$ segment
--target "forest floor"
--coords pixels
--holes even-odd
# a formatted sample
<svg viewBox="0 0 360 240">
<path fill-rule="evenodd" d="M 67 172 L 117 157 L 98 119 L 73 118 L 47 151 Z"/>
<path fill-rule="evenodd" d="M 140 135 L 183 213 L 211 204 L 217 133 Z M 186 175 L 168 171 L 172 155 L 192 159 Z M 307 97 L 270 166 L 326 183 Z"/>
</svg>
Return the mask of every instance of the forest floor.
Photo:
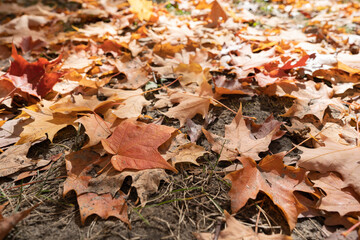
<svg viewBox="0 0 360 240">
<path fill-rule="evenodd" d="M 223 178 L 242 166 L 235 158 L 226 162 L 221 156 L 227 147 L 224 141 L 220 151 L 214 150 L 214 143 L 199 129 L 204 128 L 213 134 L 226 138 L 226 126 L 231 125 L 239 109 L 247 121 L 248 129 L 257 124 L 261 127 L 271 114 L 279 125 L 276 132 L 282 135 L 278 138 L 274 136 L 264 151 L 256 152 L 257 162 L 269 155 L 285 152 L 284 166 L 296 166 L 303 152 L 293 146 L 301 145 L 313 149 L 320 140 L 320 131 L 330 138 L 331 133 L 344 133 L 341 138 L 350 144 L 358 125 L 356 110 L 351 109 L 349 104 L 358 102 L 359 61 L 343 61 L 347 68 L 328 60 L 340 53 L 354 56 L 359 53 L 360 16 L 355 15 L 360 9 L 360 3 L 355 1 L 218 1 L 218 9 L 204 1 L 171 1 L 148 7 L 144 6 L 130 8 L 126 1 L 22 1 L 0 2 L 1 40 L 0 69 L 4 74 L 10 71 L 12 42 L 27 62 L 34 62 L 42 56 L 51 61 L 63 53 L 63 61 L 58 70 L 65 71 L 61 80 L 67 84 L 49 89 L 45 95 L 25 90 L 3 94 L 0 90 L 2 125 L 21 116 L 25 119 L 21 126 L 13 125 L 10 136 L 4 127 L 0 128 L 0 136 L 8 142 L 1 142 L 2 156 L 12 151 L 13 144 L 29 144 L 24 156 L 29 159 L 46 160 L 51 163 L 43 168 L 25 168 L 6 175 L 0 167 L 0 204 L 8 204 L 2 214 L 6 217 L 39 204 L 31 213 L 14 227 L 5 239 L 196 239 L 195 233 L 213 233 L 211 237 L 197 235 L 197 239 L 227 239 L 219 233 L 226 228 L 224 210 L 233 214 L 238 220 L 258 233 L 287 235 L 295 239 L 345 239 L 340 233 L 349 229 L 359 215 L 359 208 L 343 212 L 338 224 L 326 222 L 341 206 L 330 209 L 303 203 L 309 210 L 299 212 L 293 230 L 285 209 L 275 204 L 272 194 L 262 190 L 236 212 L 232 212 L 231 182 Z M 20 132 L 29 124 L 29 111 L 22 108 L 37 105 L 41 112 L 50 109 L 53 115 L 75 113 L 78 119 L 86 114 L 99 115 L 113 127 L 121 124 L 119 120 L 141 115 L 137 121 L 160 124 L 178 129 L 193 143 L 203 148 L 206 153 L 194 159 L 176 164 L 177 173 L 168 168 L 165 176 L 154 181 L 156 191 L 147 191 L 144 198 L 140 197 L 132 174 L 124 177 L 118 187 L 125 195 L 129 224 L 111 215 L 106 221 L 95 211 L 82 219 L 76 187 L 64 194 L 64 187 L 71 179 L 68 155 L 79 151 L 95 138 L 86 124 L 71 123 L 44 133 L 41 139 Z M 204 79 L 211 84 L 214 98 L 204 115 L 200 111 L 189 117 L 176 114 L 166 114 L 183 103 L 163 96 L 179 89 L 195 95 Z M 132 90 L 141 89 L 144 99 L 137 100 L 131 108 L 112 116 L 99 105 L 109 97 L 103 88 Z M 324 189 L 317 188 L 315 193 L 304 193 L 299 199 L 305 202 L 326 196 Z M 95 103 L 83 101 L 86 106 L 75 106 L 77 95 L 96 96 L 98 107 L 90 106 Z M 131 83 L 122 88 L 125 79 L 129 82 L 133 75 L 144 76 L 147 80 L 143 84 Z M 99 140 L 92 147 L 100 154 L 107 155 Z M 299 93 L 293 94 L 281 81 L 297 87 Z M 326 131 L 327 123 L 339 124 L 339 128 Z M 357 190 L 349 190 L 353 199 L 360 200 Z M 28 15 L 25 29 L 22 21 L 10 22 Z M 358 233 L 354 230 L 347 239 L 358 239 Z M 336 105 L 335 97 L 341 98 L 342 106 Z M 157 103 L 165 99 L 165 105 L 157 107 Z M 304 107 L 299 99 L 308 99 Z M 289 68 L 281 67 L 294 60 Z M 19 179 L 20 172 L 29 174 Z M 34 129 L 43 127 L 40 121 Z M 179 68 L 180 63 L 190 70 Z M 182 83 L 179 75 L 189 83 Z M 241 157 L 247 156 L 236 149 Z M 26 38 L 29 32 L 34 39 Z M 71 74 L 74 68 L 79 75 Z M 314 82 L 314 87 L 304 82 Z M 70 98 L 69 103 L 60 99 Z M 84 58 L 94 61 L 88 64 Z M 346 110 L 347 118 L 341 118 Z M 119 68 L 118 58 L 123 62 Z M 117 101 L 112 110 L 119 106 Z M 125 65 L 129 70 L 121 70 Z M 140 0 L 131 2 L 144 3 Z"/>
</svg>

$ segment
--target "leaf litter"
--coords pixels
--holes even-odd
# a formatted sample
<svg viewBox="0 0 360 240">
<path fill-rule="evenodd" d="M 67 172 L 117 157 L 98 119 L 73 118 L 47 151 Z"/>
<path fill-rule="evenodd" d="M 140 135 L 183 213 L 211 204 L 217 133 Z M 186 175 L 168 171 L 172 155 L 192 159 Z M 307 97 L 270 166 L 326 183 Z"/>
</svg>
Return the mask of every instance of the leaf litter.
<svg viewBox="0 0 360 240">
<path fill-rule="evenodd" d="M 173 1 L 158 3 L 144 0 L 92 1 L 59 1 L 52 7 L 41 4 L 1 3 L 0 19 L 1 59 L 0 94 L 1 162 L 0 204 L 9 206 L 3 211 L 10 216 L 0 219 L 11 225 L 0 232 L 4 237 L 17 222 L 31 214 L 9 234 L 10 238 L 67 238 L 76 236 L 97 239 L 110 237 L 152 239 L 163 237 L 171 239 L 269 239 L 323 239 L 343 231 L 342 236 L 358 234 L 359 208 L 358 170 L 359 118 L 358 82 L 360 78 L 359 55 L 359 5 L 355 0 L 333 3 L 322 1 Z M 45 230 L 39 230 L 41 224 L 45 225 L 59 219 Z M 61 228 L 61 233 L 54 233 L 53 228 Z"/>
</svg>

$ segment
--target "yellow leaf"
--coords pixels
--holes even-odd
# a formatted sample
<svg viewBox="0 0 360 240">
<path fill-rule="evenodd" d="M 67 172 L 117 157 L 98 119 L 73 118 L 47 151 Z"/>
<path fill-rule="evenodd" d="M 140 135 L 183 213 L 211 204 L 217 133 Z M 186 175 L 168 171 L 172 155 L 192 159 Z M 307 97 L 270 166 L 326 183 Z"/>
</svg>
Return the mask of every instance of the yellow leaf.
<svg viewBox="0 0 360 240">
<path fill-rule="evenodd" d="M 20 140 L 15 144 L 19 145 L 28 142 L 32 142 L 46 136 L 46 134 L 51 141 L 55 134 L 61 129 L 68 125 L 72 125 L 76 119 L 76 115 L 64 114 L 59 114 L 59 113 L 52 115 L 47 114 L 40 112 L 36 112 L 26 109 L 22 110 L 24 111 L 32 117 L 35 120 L 29 124 L 25 126 L 23 131 L 20 135 Z"/>
<path fill-rule="evenodd" d="M 151 17 L 152 13 L 153 6 L 152 5 L 152 1 L 144 0 L 128 0 L 129 3 L 131 7 L 131 11 L 136 14 L 137 14 L 138 18 L 142 21 L 142 20 L 149 21 Z"/>
</svg>

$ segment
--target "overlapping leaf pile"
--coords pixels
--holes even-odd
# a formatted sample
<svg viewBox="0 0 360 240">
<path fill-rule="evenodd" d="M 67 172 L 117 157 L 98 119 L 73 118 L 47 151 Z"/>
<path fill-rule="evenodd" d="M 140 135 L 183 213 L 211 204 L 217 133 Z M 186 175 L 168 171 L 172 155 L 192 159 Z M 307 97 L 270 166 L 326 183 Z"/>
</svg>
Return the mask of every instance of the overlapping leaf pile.
<svg viewBox="0 0 360 240">
<path fill-rule="evenodd" d="M 255 199 L 260 191 L 266 194 L 284 215 L 291 230 L 295 227 L 299 214 L 311 209 L 335 222 L 336 218 L 348 227 L 358 221 L 360 209 L 359 144 L 359 104 L 358 83 L 360 79 L 359 34 L 359 17 L 360 4 L 351 2 L 332 4 L 321 1 L 275 1 L 271 5 L 263 3 L 269 16 L 261 16 L 251 13 L 261 10 L 258 3 L 221 1 L 180 1 L 158 4 L 143 0 L 115 1 L 78 1 L 82 7 L 77 10 L 62 12 L 41 4 L 29 7 L 21 7 L 16 4 L 0 4 L 0 10 L 12 13 L 16 17 L 3 20 L 0 27 L 1 59 L 11 59 L 11 65 L 0 75 L 0 148 L 4 151 L 0 156 L 0 177 L 15 177 L 21 171 L 38 169 L 49 164 L 50 160 L 26 158 L 26 154 L 31 144 L 46 139 L 52 140 L 58 131 L 69 125 L 85 129 L 87 140 L 80 150 L 69 153 L 65 157 L 67 173 L 63 195 L 75 190 L 82 223 L 93 213 L 103 218 L 116 217 L 129 224 L 126 194 L 120 190 L 126 177 L 131 177 L 141 203 L 145 205 L 149 195 L 156 192 L 160 181 L 168 179 L 168 174 L 178 174 L 177 164 L 185 163 L 200 164 L 195 160 L 208 152 L 195 142 L 204 135 L 211 146 L 211 154 L 218 154 L 220 161 L 241 162 L 240 170 L 234 170 L 225 177 L 233 184 L 229 193 L 233 214 L 244 207 L 249 199 Z M 280 122 L 271 116 L 259 125 L 243 114 L 240 105 L 233 122 L 224 126 L 225 136 L 218 136 L 207 129 L 213 120 L 209 113 L 214 106 L 229 108 L 221 103 L 222 99 L 241 96 L 266 95 L 293 99 L 293 104 L 282 117 L 288 122 Z M 308 147 L 298 146 L 301 151 L 300 160 L 285 158 L 286 152 L 274 154 L 268 151 L 271 142 L 284 136 L 285 133 L 305 139 Z M 225 212 L 228 228 L 221 232 L 218 239 L 237 239 L 248 236 L 264 239 L 266 235 L 257 235 Z M 191 120 L 199 114 L 204 119 L 202 125 L 196 124 Z M 295 27 L 300 17 L 306 18 L 307 26 Z M 166 126 L 163 119 L 177 119 L 176 125 Z M 214 239 L 208 234 L 197 234 L 197 239 Z M 274 240 L 288 237 L 275 235 Z M 287 16 L 289 21 L 283 21 L 282 16 Z"/>
</svg>

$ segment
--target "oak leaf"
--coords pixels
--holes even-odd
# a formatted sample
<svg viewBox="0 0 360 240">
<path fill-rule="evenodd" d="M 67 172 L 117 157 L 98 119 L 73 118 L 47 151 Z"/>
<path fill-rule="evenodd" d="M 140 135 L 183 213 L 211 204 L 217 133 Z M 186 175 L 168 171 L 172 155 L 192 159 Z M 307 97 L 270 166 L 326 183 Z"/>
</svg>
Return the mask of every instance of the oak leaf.
<svg viewBox="0 0 360 240">
<path fill-rule="evenodd" d="M 139 170 L 158 168 L 163 168 L 177 172 L 177 170 L 168 163 L 161 156 L 157 148 L 171 138 L 172 134 L 176 129 L 167 126 L 152 124 L 144 124 L 146 123 L 136 121 L 136 119 L 127 119 L 120 123 L 109 138 L 101 141 L 104 148 L 107 152 L 114 155 L 111 159 L 111 163 L 116 170 L 121 171 L 126 169 Z"/>
<path fill-rule="evenodd" d="M 204 129 L 203 130 L 204 135 L 212 146 L 212 150 L 220 154 L 221 154 L 219 160 L 233 160 L 239 155 L 243 156 L 247 156 L 252 158 L 256 160 L 261 158 L 257 155 L 261 152 L 267 151 L 269 145 L 279 131 L 281 125 L 277 124 L 273 124 L 269 129 L 267 126 L 266 135 L 258 133 L 258 138 L 255 137 L 247 126 L 247 124 L 242 115 L 241 106 L 237 114 L 233 120 L 230 125 L 225 125 L 225 137 L 221 137 L 211 133 Z"/>
<path fill-rule="evenodd" d="M 358 184 L 360 181 L 360 164 L 358 158 L 360 151 L 360 147 L 356 146 L 348 145 L 344 145 L 334 142 L 325 136 L 321 136 L 322 139 L 325 145 L 324 147 L 313 148 L 315 149 L 298 146 L 298 149 L 302 151 L 301 158 L 298 162 L 298 166 L 302 167 L 308 170 L 318 171 L 321 173 L 332 172 L 330 171 L 336 172 L 340 174 L 344 182 L 344 187 L 352 187 L 359 196 L 360 194 L 360 185 Z"/>
<path fill-rule="evenodd" d="M 272 155 L 268 155 L 258 164 L 252 159 L 248 157 L 241 157 L 239 159 L 243 165 L 243 169 L 238 170 L 227 175 L 224 179 L 229 179 L 232 183 L 232 187 L 229 193 L 231 200 L 231 208 L 234 213 L 240 210 L 247 202 L 250 198 L 255 199 L 260 190 L 261 191 L 268 195 L 272 200 L 283 212 L 287 220 L 291 230 L 294 228 L 299 214 L 307 210 L 307 208 L 298 201 L 294 194 L 295 191 L 300 191 L 309 193 L 313 193 L 314 191 L 312 187 L 306 184 L 305 170 L 303 169 L 284 165 L 283 162 L 284 152 Z"/>
<path fill-rule="evenodd" d="M 354 212 L 358 212 L 360 208 L 359 196 L 350 188 L 346 188 L 346 186 L 341 178 L 332 172 L 331 172 L 321 174 L 319 173 L 312 173 L 308 176 L 314 184 L 314 187 L 318 187 L 322 189 L 327 195 L 320 199 L 320 203 L 317 208 L 328 211 L 333 212 L 338 212 L 342 216 L 348 213 Z"/>
<path fill-rule="evenodd" d="M 238 240 L 242 239 L 251 240 L 289 240 L 292 238 L 286 235 L 276 234 L 272 235 L 268 235 L 261 233 L 255 233 L 251 227 L 245 225 L 237 220 L 226 211 L 224 213 L 226 221 L 226 228 L 220 232 L 219 236 L 216 239 L 221 240 Z M 214 234 L 208 233 L 194 233 L 195 237 L 199 240 L 213 240 L 215 238 Z"/>
</svg>

